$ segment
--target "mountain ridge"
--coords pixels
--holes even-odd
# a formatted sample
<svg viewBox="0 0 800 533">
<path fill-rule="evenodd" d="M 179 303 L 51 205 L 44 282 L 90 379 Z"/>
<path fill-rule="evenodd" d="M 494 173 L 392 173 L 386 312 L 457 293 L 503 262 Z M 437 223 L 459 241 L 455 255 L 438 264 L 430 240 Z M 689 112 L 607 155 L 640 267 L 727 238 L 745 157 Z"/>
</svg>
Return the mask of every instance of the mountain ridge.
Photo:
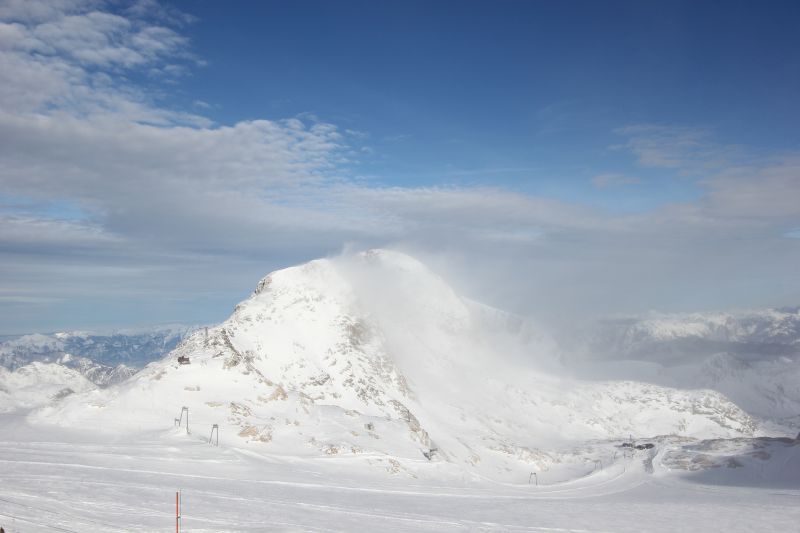
<svg viewBox="0 0 800 533">
<path fill-rule="evenodd" d="M 96 385 L 102 387 L 123 381 L 147 364 L 173 350 L 195 327 L 170 325 L 151 328 L 128 328 L 105 333 L 85 331 L 64 331 L 47 334 L 31 334 L 15 336 L 0 342 L 0 366 L 12 372 L 36 362 L 60 365 L 79 372 Z"/>
</svg>

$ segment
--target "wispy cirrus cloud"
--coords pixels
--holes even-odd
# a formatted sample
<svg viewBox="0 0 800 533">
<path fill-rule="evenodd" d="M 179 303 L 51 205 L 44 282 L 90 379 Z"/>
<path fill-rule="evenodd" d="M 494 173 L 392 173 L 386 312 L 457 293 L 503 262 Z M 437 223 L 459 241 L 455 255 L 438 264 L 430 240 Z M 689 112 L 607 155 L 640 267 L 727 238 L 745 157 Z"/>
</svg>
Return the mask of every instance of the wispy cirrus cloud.
<svg viewBox="0 0 800 533">
<path fill-rule="evenodd" d="M 736 145 L 727 145 L 716 142 L 712 130 L 708 128 L 681 126 L 671 126 L 651 124 L 635 124 L 616 129 L 614 133 L 628 139 L 624 144 L 615 145 L 614 148 L 627 151 L 636 157 L 639 164 L 645 167 L 654 167 L 674 169 L 684 174 L 696 175 L 716 171 L 748 160 L 752 155 L 744 147 Z"/>
<path fill-rule="evenodd" d="M 656 125 L 634 125 L 615 130 L 616 134 L 628 137 L 627 142 L 613 147 L 631 152 L 641 166 L 675 169 L 677 178 L 691 176 L 706 191 L 702 201 L 693 206 L 694 211 L 708 218 L 725 218 L 747 224 L 758 218 L 778 219 L 800 216 L 800 152 L 764 153 L 748 147 L 717 142 L 711 130 L 687 127 L 672 127 Z M 614 182 L 625 177 L 611 174 L 599 176 L 594 180 Z"/>
</svg>

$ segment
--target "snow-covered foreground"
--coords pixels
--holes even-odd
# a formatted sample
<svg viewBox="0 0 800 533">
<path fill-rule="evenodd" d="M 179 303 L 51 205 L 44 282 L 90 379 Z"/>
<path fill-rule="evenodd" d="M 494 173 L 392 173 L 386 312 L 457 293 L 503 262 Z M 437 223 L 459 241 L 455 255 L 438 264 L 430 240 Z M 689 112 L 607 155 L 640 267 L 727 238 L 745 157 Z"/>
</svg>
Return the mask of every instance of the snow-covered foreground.
<svg viewBox="0 0 800 533">
<path fill-rule="evenodd" d="M 65 531 L 169 531 L 175 526 L 175 490 L 182 491 L 182 531 L 705 531 L 796 531 L 800 518 L 800 445 L 790 439 L 761 441 L 760 453 L 738 457 L 737 466 L 693 471 L 682 469 L 688 464 L 705 463 L 727 443 L 727 453 L 744 441 L 709 441 L 681 448 L 672 443 L 658 443 L 653 449 L 617 454 L 616 459 L 585 476 L 552 484 L 546 472 L 539 472 L 538 487 L 522 479 L 515 483 L 501 483 L 445 469 L 441 463 L 406 460 L 404 470 L 393 469 L 390 458 L 378 456 L 325 456 L 296 458 L 263 454 L 258 446 L 209 446 L 204 435 L 186 435 L 184 429 L 145 430 L 123 436 L 89 428 L 62 429 L 29 424 L 23 416 L 0 415 L 0 522 L 8 532 Z"/>
<path fill-rule="evenodd" d="M 223 323 L 193 333 L 171 352 L 122 382 L 100 389 L 75 370 L 59 364 L 36 362 L 0 374 L 0 518 L 7 531 L 167 531 L 174 527 L 174 491 L 183 493 L 183 531 L 423 531 L 427 530 L 630 531 L 796 531 L 800 512 L 800 445 L 795 406 L 800 405 L 794 328 L 775 358 L 751 358 L 734 366 L 725 354 L 712 354 L 713 361 L 693 361 L 666 385 L 660 370 L 639 376 L 642 360 L 574 360 L 570 368 L 563 366 L 558 346 L 531 322 L 460 296 L 441 278 L 413 258 L 392 251 L 374 250 L 352 256 L 320 260 L 268 274 Z M 219 447 L 208 443 L 213 424 L 219 425 Z M 720 384 L 749 408 L 744 409 L 717 389 Z M 786 312 L 780 321 L 795 325 L 794 314 Z M 634 367 L 633 376 L 616 368 Z"/>
</svg>

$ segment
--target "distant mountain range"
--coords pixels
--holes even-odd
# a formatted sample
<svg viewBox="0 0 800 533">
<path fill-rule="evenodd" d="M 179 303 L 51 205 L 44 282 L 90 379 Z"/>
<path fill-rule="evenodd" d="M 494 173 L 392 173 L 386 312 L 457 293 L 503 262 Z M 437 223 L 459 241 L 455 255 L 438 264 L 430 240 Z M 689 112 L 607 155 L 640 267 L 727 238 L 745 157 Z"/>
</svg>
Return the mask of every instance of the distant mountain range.
<svg viewBox="0 0 800 533">
<path fill-rule="evenodd" d="M 34 362 L 59 365 L 75 370 L 96 385 L 102 387 L 125 380 L 147 364 L 161 358 L 172 350 L 196 328 L 179 325 L 172 325 L 136 330 L 121 330 L 109 333 L 98 333 L 82 331 L 62 332 L 47 334 L 32 334 L 17 336 L 5 336 L 0 344 L 0 366 L 13 372 Z"/>
<path fill-rule="evenodd" d="M 749 413 L 772 419 L 791 419 L 800 423 L 800 307 L 721 313 L 652 314 L 645 316 L 599 321 L 581 335 L 574 335 L 564 350 L 566 363 L 578 376 L 609 379 L 633 379 L 662 385 L 711 389 L 721 392 Z"/>
<path fill-rule="evenodd" d="M 794 355 L 800 352 L 800 308 L 786 308 L 723 313 L 652 314 L 648 316 L 604 320 L 596 323 L 587 347 L 592 353 L 603 357 L 654 360 L 664 363 L 677 363 L 684 359 L 724 352 L 738 355 L 745 359 L 759 360 L 786 355 Z"/>
</svg>

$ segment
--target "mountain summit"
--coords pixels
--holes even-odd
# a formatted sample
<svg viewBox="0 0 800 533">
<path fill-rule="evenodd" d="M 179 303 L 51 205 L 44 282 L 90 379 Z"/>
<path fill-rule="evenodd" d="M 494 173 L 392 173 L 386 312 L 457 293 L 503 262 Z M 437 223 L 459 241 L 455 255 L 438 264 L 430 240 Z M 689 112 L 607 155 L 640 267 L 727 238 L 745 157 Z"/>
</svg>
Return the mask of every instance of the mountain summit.
<svg viewBox="0 0 800 533">
<path fill-rule="evenodd" d="M 351 454 L 372 461 L 389 461 L 395 471 L 403 467 L 397 459 L 441 461 L 495 473 L 530 467 L 544 468 L 564 458 L 540 451 L 591 440 L 672 434 L 707 438 L 752 435 L 760 431 L 754 420 L 719 393 L 707 390 L 683 390 L 630 381 L 580 381 L 558 376 L 555 346 L 527 320 L 460 297 L 445 281 L 411 256 L 387 250 L 373 250 L 362 253 L 314 261 L 268 274 L 223 324 L 196 332 L 162 360 L 151 364 L 122 385 L 70 397 L 41 415 L 68 425 L 91 418 L 116 431 L 168 425 L 188 406 L 194 432 L 208 432 L 212 424 L 218 424 L 222 442 L 256 447 L 263 453 L 297 455 Z M 188 358 L 189 364 L 179 364 L 178 358 Z"/>
</svg>

